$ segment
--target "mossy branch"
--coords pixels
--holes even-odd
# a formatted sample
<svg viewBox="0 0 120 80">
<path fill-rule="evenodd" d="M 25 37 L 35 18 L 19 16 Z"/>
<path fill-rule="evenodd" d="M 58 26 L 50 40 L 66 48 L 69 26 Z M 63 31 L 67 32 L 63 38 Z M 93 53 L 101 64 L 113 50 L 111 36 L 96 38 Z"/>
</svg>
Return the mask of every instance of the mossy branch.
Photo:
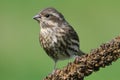
<svg viewBox="0 0 120 80">
<path fill-rule="evenodd" d="M 75 62 L 72 62 L 68 63 L 68 65 L 62 69 L 61 70 L 57 70 L 53 73 L 55 74 L 51 74 L 47 76 L 44 80 L 84 80 L 85 75 L 86 76 L 89 76 L 92 72 L 97 71 L 101 68 L 104 68 L 105 66 L 109 66 L 112 62 L 117 60 L 120 56 L 120 36 L 119 36 L 115 38 L 109 42 L 104 44 L 100 45 L 100 47 L 96 49 L 94 49 L 88 54 L 84 55 L 80 57 L 76 57 L 74 61 Z"/>
</svg>

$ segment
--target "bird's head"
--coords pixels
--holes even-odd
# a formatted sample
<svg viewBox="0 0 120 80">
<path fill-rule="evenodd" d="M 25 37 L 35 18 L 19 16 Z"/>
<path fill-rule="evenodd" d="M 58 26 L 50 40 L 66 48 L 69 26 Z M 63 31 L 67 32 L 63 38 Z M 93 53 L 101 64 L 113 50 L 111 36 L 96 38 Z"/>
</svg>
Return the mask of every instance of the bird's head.
<svg viewBox="0 0 120 80">
<path fill-rule="evenodd" d="M 33 19 L 37 20 L 40 24 L 41 27 L 52 27 L 56 25 L 61 24 L 64 20 L 65 22 L 65 20 L 62 14 L 59 12 L 54 8 L 47 8 L 43 10 L 33 17 Z"/>
</svg>

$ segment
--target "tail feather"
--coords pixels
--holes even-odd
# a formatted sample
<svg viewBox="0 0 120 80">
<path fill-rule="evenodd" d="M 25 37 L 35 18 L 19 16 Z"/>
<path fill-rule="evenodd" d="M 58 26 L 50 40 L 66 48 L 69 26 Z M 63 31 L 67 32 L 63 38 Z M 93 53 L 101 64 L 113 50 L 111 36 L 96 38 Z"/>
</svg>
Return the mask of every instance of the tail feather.
<svg viewBox="0 0 120 80">
<path fill-rule="evenodd" d="M 77 55 L 79 56 L 84 55 L 86 54 L 82 51 L 80 49 Z"/>
</svg>

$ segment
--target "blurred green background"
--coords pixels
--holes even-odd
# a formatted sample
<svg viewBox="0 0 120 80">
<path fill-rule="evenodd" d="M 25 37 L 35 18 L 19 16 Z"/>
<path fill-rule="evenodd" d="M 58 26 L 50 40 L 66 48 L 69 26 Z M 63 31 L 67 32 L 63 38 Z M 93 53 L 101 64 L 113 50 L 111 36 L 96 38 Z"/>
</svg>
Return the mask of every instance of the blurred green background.
<svg viewBox="0 0 120 80">
<path fill-rule="evenodd" d="M 80 41 L 81 49 L 84 51 L 88 53 L 92 49 L 96 48 L 102 43 L 104 43 L 110 40 L 120 34 L 120 0 L 27 0 L 29 1 L 21 0 L 0 0 L 0 80 L 41 80 L 47 75 L 52 72 L 53 67 L 54 63 L 53 63 L 52 59 L 49 58 L 41 47 L 40 47 L 38 38 L 39 34 L 39 28 L 40 30 L 38 23 L 34 20 L 31 18 L 42 9 L 48 7 L 54 7 L 60 11 L 62 13 L 63 13 L 66 19 L 75 29 L 80 37 L 81 43 Z M 88 77 L 85 78 L 85 80 L 116 80 L 120 79 L 120 69 L 119 71 L 120 65 L 119 60 L 118 60 L 110 66 L 102 69 L 98 72 L 94 73 Z M 56 65 L 59 67 L 65 66 L 67 64 L 68 60 L 64 60 L 66 61 L 61 61 Z"/>
</svg>

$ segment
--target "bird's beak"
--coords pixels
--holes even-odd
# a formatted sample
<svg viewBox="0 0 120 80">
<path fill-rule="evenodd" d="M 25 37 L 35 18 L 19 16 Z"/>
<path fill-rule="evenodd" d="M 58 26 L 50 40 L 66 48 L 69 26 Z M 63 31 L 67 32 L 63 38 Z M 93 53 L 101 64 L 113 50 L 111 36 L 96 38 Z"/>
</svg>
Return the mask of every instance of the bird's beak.
<svg viewBox="0 0 120 80">
<path fill-rule="evenodd" d="M 38 21 L 41 17 L 41 16 L 37 14 L 38 15 L 36 15 L 32 18 Z"/>
</svg>

